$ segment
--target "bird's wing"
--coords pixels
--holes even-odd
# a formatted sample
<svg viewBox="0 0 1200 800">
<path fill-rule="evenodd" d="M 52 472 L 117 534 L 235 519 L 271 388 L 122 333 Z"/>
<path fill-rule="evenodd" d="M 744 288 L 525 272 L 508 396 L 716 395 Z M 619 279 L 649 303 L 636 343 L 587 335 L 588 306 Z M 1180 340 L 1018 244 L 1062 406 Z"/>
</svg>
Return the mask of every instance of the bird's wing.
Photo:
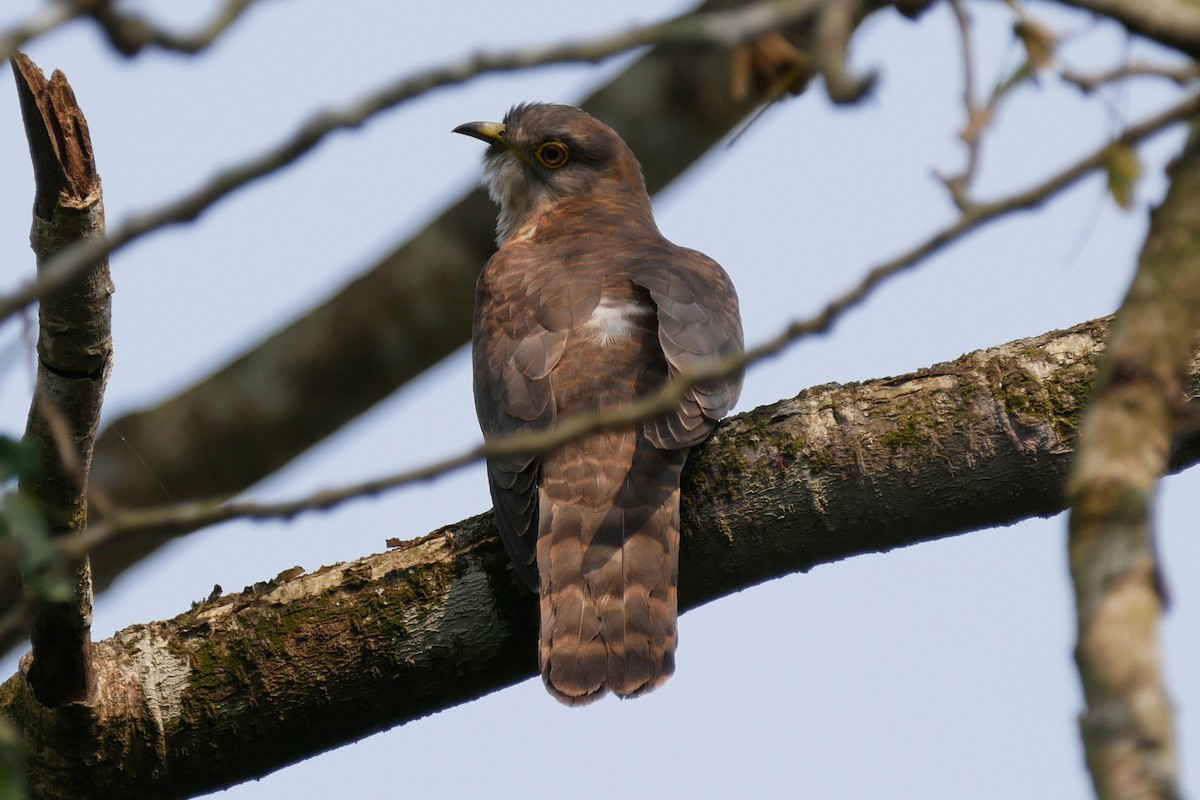
<svg viewBox="0 0 1200 800">
<path fill-rule="evenodd" d="M 659 341 L 672 377 L 679 373 L 711 366 L 722 359 L 743 352 L 744 342 L 736 292 L 728 275 L 714 260 L 703 254 L 686 248 L 673 247 L 669 258 L 648 260 L 633 271 L 632 281 L 648 291 L 657 310 Z M 711 431 L 715 422 L 728 414 L 740 395 L 743 376 L 740 372 L 732 377 L 700 382 L 690 388 L 674 413 L 646 423 L 645 434 L 656 446 L 671 449 L 692 446 L 703 440 Z"/>
<path fill-rule="evenodd" d="M 599 282 L 574 279 L 557 264 L 529 261 L 527 251 L 518 247 L 498 250 L 484 270 L 477 292 L 473 346 L 474 393 L 478 418 L 486 438 L 549 429 L 556 421 L 556 404 L 549 374 L 560 361 L 570 330 L 585 321 L 599 301 Z M 538 526 L 537 485 L 541 461 L 537 456 L 507 456 L 488 459 L 489 484 L 501 536 L 518 572 L 532 590 L 537 591 L 536 543 Z"/>
</svg>

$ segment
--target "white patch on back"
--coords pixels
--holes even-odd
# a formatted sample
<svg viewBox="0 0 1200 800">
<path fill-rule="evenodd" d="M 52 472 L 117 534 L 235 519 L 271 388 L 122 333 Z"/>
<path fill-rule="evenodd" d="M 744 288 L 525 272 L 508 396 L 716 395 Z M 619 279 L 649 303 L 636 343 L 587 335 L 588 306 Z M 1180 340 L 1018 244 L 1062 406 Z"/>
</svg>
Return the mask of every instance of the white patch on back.
<svg viewBox="0 0 1200 800">
<path fill-rule="evenodd" d="M 652 304 L 636 302 L 604 296 L 582 327 L 582 330 L 604 345 L 614 341 L 628 338 L 633 332 L 638 323 L 638 319 L 653 316 L 657 311 Z"/>
</svg>

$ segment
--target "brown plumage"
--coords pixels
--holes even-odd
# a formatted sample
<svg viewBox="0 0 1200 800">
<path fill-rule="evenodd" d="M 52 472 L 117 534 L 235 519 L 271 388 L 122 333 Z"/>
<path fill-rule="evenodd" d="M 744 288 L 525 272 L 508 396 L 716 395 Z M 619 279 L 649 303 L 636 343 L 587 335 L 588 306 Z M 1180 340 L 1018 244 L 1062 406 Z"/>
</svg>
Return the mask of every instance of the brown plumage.
<svg viewBox="0 0 1200 800">
<path fill-rule="evenodd" d="M 743 349 L 736 294 L 727 275 L 711 258 L 668 242 L 657 230 L 637 159 L 614 131 L 579 109 L 562 105 L 530 104 L 513 107 L 502 123 L 469 123 L 454 130 L 487 141 L 484 182 L 501 209 L 497 228 L 499 249 L 486 265 L 478 281 L 473 342 L 474 391 L 480 424 L 486 437 L 552 427 L 558 419 L 642 398 L 681 370 L 702 366 Z M 571 705 L 589 702 L 608 689 L 621 696 L 639 695 L 660 685 L 673 673 L 676 636 L 680 474 L 690 447 L 702 441 L 738 399 L 741 378 L 696 385 L 674 412 L 630 428 L 589 434 L 544 456 L 489 459 L 487 472 L 499 530 L 519 575 L 541 596 L 540 666 L 546 687 L 559 699 Z"/>
</svg>

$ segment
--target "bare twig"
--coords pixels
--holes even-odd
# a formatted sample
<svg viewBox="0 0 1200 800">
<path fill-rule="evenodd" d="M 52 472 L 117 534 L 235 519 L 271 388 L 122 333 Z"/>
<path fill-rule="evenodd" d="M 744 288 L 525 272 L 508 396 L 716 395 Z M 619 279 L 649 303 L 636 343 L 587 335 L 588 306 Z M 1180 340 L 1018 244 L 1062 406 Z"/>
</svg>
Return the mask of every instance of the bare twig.
<svg viewBox="0 0 1200 800">
<path fill-rule="evenodd" d="M 964 104 L 969 116 L 973 114 L 979 106 L 977 97 L 975 64 L 976 58 L 974 44 L 972 36 L 972 21 L 962 0 L 951 0 L 950 6 L 955 19 L 959 35 L 963 72 L 963 94 Z"/>
<path fill-rule="evenodd" d="M 1075 86 L 1085 93 L 1091 93 L 1106 85 L 1137 77 L 1150 77 L 1168 80 L 1179 86 L 1184 86 L 1200 78 L 1200 63 L 1190 62 L 1180 65 L 1158 64 L 1147 62 L 1132 62 L 1116 68 L 1096 73 L 1086 73 L 1066 68 L 1061 75 L 1062 80 Z"/>
<path fill-rule="evenodd" d="M 210 22 L 195 32 L 187 34 L 175 34 L 155 26 L 139 15 L 118 13 L 112 2 L 99 3 L 90 13 L 102 27 L 114 48 L 125 55 L 134 56 L 149 44 L 165 50 L 190 54 L 196 54 L 211 46 L 221 35 L 240 19 L 241 15 L 257 0 L 226 0 L 225 4 L 214 16 Z"/>
<path fill-rule="evenodd" d="M 958 29 L 963 70 L 963 102 L 967 121 L 959 136 L 966 148 L 967 154 L 966 164 L 958 174 L 951 176 L 939 176 L 949 192 L 953 201 L 960 211 L 966 210 L 968 203 L 968 187 L 973 181 L 978 169 L 982 132 L 988 123 L 991 112 L 990 108 L 982 108 L 978 102 L 976 86 L 974 42 L 972 36 L 972 23 L 964 4 L 961 0 L 951 0 L 950 6 Z"/>
<path fill-rule="evenodd" d="M 60 0 L 29 19 L 0 34 L 0 59 L 9 59 L 27 42 L 71 20 L 85 16 L 92 16 L 101 27 L 115 49 L 126 55 L 133 55 L 150 45 L 166 50 L 191 54 L 198 53 L 209 47 L 242 16 L 256 0 L 228 0 L 209 23 L 193 33 L 177 34 L 158 27 L 139 15 L 118 13 L 111 0 Z"/>
<path fill-rule="evenodd" d="M 802 336 L 826 331 L 843 312 L 865 300 L 872 290 L 888 278 L 907 269 L 982 225 L 1012 212 L 1034 208 L 1105 165 L 1109 143 L 1039 184 L 1001 199 L 971 205 L 957 221 L 905 253 L 872 269 L 858 285 L 830 303 L 817 315 L 807 320 L 793 323 L 778 337 L 747 351 L 745 358 L 746 364 L 774 354 Z M 1129 128 L 1114 141 L 1129 145 L 1136 144 L 1170 125 L 1187 119 L 1200 113 L 1200 95 L 1193 95 L 1186 100 Z M 713 369 L 692 377 L 696 380 L 707 380 L 732 374 L 736 369 Z"/>
<path fill-rule="evenodd" d="M 963 65 L 963 98 L 966 120 L 959 137 L 966 147 L 966 162 L 961 171 L 954 175 L 944 175 L 935 173 L 948 190 L 955 205 L 961 211 L 968 211 L 973 202 L 969 193 L 980 168 L 983 137 L 995 119 L 999 105 L 1015 86 L 1035 76 L 1038 70 L 1051 62 L 1058 41 L 1054 33 L 1028 15 L 1017 0 L 1008 0 L 1007 4 L 1018 18 L 1013 31 L 1025 46 L 1026 58 L 1022 65 L 995 85 L 984 102 L 978 98 L 976 83 L 976 57 L 972 31 L 972 22 L 964 4 L 959 0 L 952 0 L 951 7 L 958 27 Z"/>
<path fill-rule="evenodd" d="M 209 500 L 141 510 L 118 510 L 63 547 L 68 556 L 77 556 L 114 538 L 165 530 L 183 533 L 234 519 L 288 519 L 308 511 L 327 510 L 348 501 L 377 494 L 407 484 L 429 480 L 488 457 L 545 452 L 595 430 L 630 425 L 672 410 L 693 385 L 731 376 L 752 364 L 777 354 L 801 338 L 829 330 L 846 311 L 865 301 L 881 284 L 985 224 L 1013 212 L 1037 206 L 1103 166 L 1108 144 L 1061 172 L 1028 189 L 994 201 L 974 205 L 955 222 L 904 253 L 871 269 L 858 284 L 828 303 L 819 314 L 792 323 L 779 334 L 736 357 L 723 359 L 705 369 L 683 372 L 660 391 L 636 403 L 603 408 L 595 412 L 562 420 L 551 430 L 498 437 L 459 454 L 419 468 L 341 488 L 325 490 L 302 499 L 272 504 L 228 502 Z M 1200 112 L 1200 94 L 1128 129 L 1118 141 L 1131 145 Z"/>
<path fill-rule="evenodd" d="M 115 507 L 107 494 L 89 482 L 90 465 L 86 464 L 80 454 L 75 449 L 74 435 L 71 421 L 50 399 L 39 392 L 34 392 L 34 401 L 37 405 L 37 412 L 44 419 L 47 430 L 54 444 L 54 454 L 57 458 L 65 477 L 73 481 L 76 489 L 85 495 L 88 506 L 102 516 L 113 513 Z"/>
<path fill-rule="evenodd" d="M 26 42 L 84 14 L 80 3 L 63 0 L 49 5 L 34 16 L 0 34 L 0 59 L 6 60 L 14 56 Z"/>
<path fill-rule="evenodd" d="M 874 87 L 878 80 L 878 72 L 873 70 L 860 75 L 852 74 L 849 65 L 849 48 L 851 38 L 865 12 L 863 5 L 859 0 L 828 0 L 816 19 L 813 32 L 813 58 L 819 71 L 823 76 L 827 95 L 833 103 L 842 105 L 856 103 L 863 99 Z"/>
<path fill-rule="evenodd" d="M 80 491 L 85 491 L 86 476 L 84 467 L 80 456 L 74 449 L 73 435 L 70 421 L 44 394 L 34 391 L 34 401 L 37 406 L 35 411 L 44 418 L 46 428 L 53 446 L 53 454 L 59 460 L 61 468 L 66 476 L 72 480 Z"/>
<path fill-rule="evenodd" d="M 763 0 L 735 10 L 695 14 L 588 41 L 529 48 L 499 53 L 481 53 L 443 67 L 430 69 L 398 81 L 345 106 L 318 113 L 282 143 L 260 155 L 220 171 L 205 184 L 162 207 L 129 217 L 105 239 L 76 244 L 54 259 L 39 276 L 0 301 L 0 322 L 30 303 L 56 292 L 98 259 L 114 253 L 136 239 L 158 229 L 195 220 L 220 200 L 253 182 L 297 161 L 335 131 L 360 127 L 376 115 L 434 89 L 459 84 L 485 73 L 514 71 L 547 64 L 569 62 L 597 62 L 624 52 L 655 44 L 707 44 L 729 48 L 797 22 L 819 8 L 822 0 Z"/>
</svg>

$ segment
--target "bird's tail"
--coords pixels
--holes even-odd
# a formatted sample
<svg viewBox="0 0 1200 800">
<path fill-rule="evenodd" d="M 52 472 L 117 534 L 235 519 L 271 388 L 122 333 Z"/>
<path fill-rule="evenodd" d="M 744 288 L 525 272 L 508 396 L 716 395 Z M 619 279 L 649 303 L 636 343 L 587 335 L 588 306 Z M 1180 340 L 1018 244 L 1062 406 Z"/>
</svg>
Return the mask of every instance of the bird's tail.
<svg viewBox="0 0 1200 800">
<path fill-rule="evenodd" d="M 679 477 L 687 452 L 655 449 L 639 432 L 598 432 L 544 460 L 537 553 L 541 601 L 540 667 L 545 684 L 552 694 L 568 705 L 583 705 L 601 696 L 606 688 L 623 697 L 641 695 L 664 683 L 673 672 L 676 643 L 678 551 L 679 547 Z"/>
</svg>

